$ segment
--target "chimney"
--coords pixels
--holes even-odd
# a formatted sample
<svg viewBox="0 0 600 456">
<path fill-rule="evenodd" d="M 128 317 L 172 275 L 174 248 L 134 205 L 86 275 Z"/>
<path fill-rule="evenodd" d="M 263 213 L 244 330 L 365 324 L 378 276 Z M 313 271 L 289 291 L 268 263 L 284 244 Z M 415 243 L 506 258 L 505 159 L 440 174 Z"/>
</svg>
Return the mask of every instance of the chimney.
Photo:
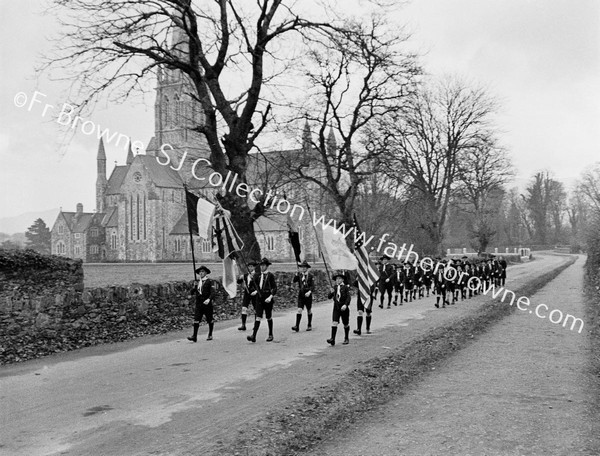
<svg viewBox="0 0 600 456">
<path fill-rule="evenodd" d="M 82 203 L 78 203 L 76 206 L 76 212 L 79 214 L 83 213 L 83 205 Z"/>
</svg>

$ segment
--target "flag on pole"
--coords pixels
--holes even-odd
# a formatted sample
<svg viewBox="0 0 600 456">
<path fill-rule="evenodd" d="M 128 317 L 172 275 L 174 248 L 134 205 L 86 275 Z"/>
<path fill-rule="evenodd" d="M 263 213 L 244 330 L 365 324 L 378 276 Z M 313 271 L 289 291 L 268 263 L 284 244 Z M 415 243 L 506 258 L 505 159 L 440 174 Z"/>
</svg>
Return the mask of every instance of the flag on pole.
<svg viewBox="0 0 600 456">
<path fill-rule="evenodd" d="M 186 204 L 188 215 L 188 223 L 191 234 L 200 236 L 205 239 L 210 239 L 212 233 L 213 217 L 215 209 L 215 205 L 204 199 L 190 192 L 186 188 Z"/>
<path fill-rule="evenodd" d="M 224 259 L 230 256 L 233 252 L 242 250 L 244 245 L 243 242 L 237 233 L 230 220 L 230 212 L 218 205 L 215 211 L 214 222 L 214 232 L 217 243 L 217 251 L 220 258 Z"/>
<path fill-rule="evenodd" d="M 292 247 L 297 263 L 302 263 L 301 256 L 301 247 L 299 237 L 299 231 L 297 223 L 292 219 L 288 212 L 287 220 L 288 232 L 289 237 L 289 241 Z"/>
<path fill-rule="evenodd" d="M 365 235 L 360 231 L 355 214 L 354 216 L 354 227 L 355 249 L 354 254 L 358 264 L 357 270 L 359 291 L 363 305 L 368 306 L 370 299 L 370 289 L 372 284 L 376 282 L 378 278 L 378 274 L 374 267 L 371 264 L 367 250 L 364 244 Z"/>
<path fill-rule="evenodd" d="M 223 275 L 222 279 L 224 288 L 228 294 L 230 298 L 236 297 L 237 293 L 237 282 L 238 270 L 236 261 L 231 257 L 227 257 L 223 259 Z"/>
<path fill-rule="evenodd" d="M 333 269 L 338 269 L 353 270 L 357 268 L 357 261 L 355 257 L 349 249 L 346 244 L 345 238 L 340 231 L 328 225 L 323 227 L 322 234 L 322 244 L 323 252 L 327 258 L 330 265 Z"/>
</svg>

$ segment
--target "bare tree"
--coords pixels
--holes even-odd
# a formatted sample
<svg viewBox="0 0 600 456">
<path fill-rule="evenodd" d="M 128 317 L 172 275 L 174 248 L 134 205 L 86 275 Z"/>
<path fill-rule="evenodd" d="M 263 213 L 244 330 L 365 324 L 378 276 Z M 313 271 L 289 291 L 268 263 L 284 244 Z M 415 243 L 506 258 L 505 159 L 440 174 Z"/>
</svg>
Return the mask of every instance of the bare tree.
<svg viewBox="0 0 600 456">
<path fill-rule="evenodd" d="M 369 141 L 370 131 L 383 117 L 401 109 L 407 96 L 414 90 L 414 79 L 420 72 L 415 56 L 404 49 L 409 36 L 397 30 L 392 30 L 380 13 L 361 23 L 349 20 L 344 24 L 342 33 L 325 35 L 306 40 L 310 50 L 307 56 L 304 75 L 307 85 L 304 103 L 297 108 L 298 114 L 295 118 L 304 117 L 308 132 L 301 155 L 289 163 L 290 180 L 298 178 L 313 185 L 325 193 L 332 202 L 341 221 L 350 227 L 361 188 L 367 190 L 368 181 L 379 169 L 384 152 Z"/>
<path fill-rule="evenodd" d="M 600 213 L 600 163 L 597 163 L 583 172 L 578 186 L 576 191 L 581 194 L 594 211 Z"/>
<path fill-rule="evenodd" d="M 474 150 L 493 137 L 492 117 L 498 104 L 483 88 L 470 86 L 464 81 L 457 78 L 446 78 L 440 81 L 425 85 L 416 93 L 412 95 L 409 102 L 403 111 L 388 117 L 382 125 L 377 139 L 378 146 L 389 153 L 388 171 L 420 195 L 421 210 L 420 217 L 420 228 L 425 231 L 429 240 L 431 252 L 442 253 L 445 227 L 450 201 L 457 183 L 460 163 L 468 151 Z"/>
<path fill-rule="evenodd" d="M 269 122 L 272 106 L 264 98 L 264 87 L 271 83 L 293 59 L 293 53 L 285 49 L 294 43 L 287 39 L 295 32 L 322 30 L 334 30 L 331 25 L 308 20 L 296 13 L 282 0 L 259 0 L 255 2 L 228 0 L 197 2 L 190 0 L 53 0 L 65 31 L 58 40 L 59 52 L 49 60 L 46 68 L 68 70 L 67 77 L 74 81 L 73 92 L 79 95 L 78 109 L 83 109 L 93 104 L 103 94 L 109 93 L 112 100 L 124 101 L 133 91 L 143 90 L 146 77 L 154 78 L 160 69 L 178 70 L 190 80 L 193 91 L 190 95 L 200 103 L 203 121 L 196 120 L 196 130 L 204 136 L 209 149 L 212 168 L 223 176 L 229 171 L 237 174 L 240 182 L 247 182 L 246 174 L 248 154 Z M 232 220 L 250 251 L 249 257 L 257 258 L 260 254 L 253 227 L 253 217 L 246 199 L 229 192 L 220 197 L 222 205 L 232 212 Z M 169 44 L 168 36 L 175 37 Z"/>
<path fill-rule="evenodd" d="M 554 179 L 547 170 L 535 174 L 526 190 L 525 194 L 521 195 L 533 227 L 533 241 L 545 246 L 549 242 L 548 231 L 548 227 L 554 225 L 555 229 L 555 235 L 560 233 L 560 228 L 562 221 L 562 213 L 566 196 L 562 183 Z"/>
<path fill-rule="evenodd" d="M 477 248 L 479 252 L 484 252 L 496 233 L 497 217 L 502 205 L 504 194 L 503 186 L 512 178 L 513 172 L 510 160 L 504 149 L 486 141 L 482 141 L 480 145 L 466 150 L 459 161 L 457 172 L 458 181 L 457 183 L 456 198 L 459 208 L 468 215 L 472 234 L 477 241 Z"/>
</svg>

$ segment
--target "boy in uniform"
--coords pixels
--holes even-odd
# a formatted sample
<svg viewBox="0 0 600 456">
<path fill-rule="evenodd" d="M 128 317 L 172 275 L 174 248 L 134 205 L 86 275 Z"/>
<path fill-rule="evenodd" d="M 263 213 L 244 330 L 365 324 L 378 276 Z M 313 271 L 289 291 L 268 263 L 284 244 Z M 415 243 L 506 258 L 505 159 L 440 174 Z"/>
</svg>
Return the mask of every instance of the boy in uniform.
<svg viewBox="0 0 600 456">
<path fill-rule="evenodd" d="M 243 284 L 243 292 L 242 305 L 241 318 L 242 324 L 237 330 L 246 331 L 246 324 L 248 308 L 250 305 L 254 306 L 257 293 L 257 287 L 254 279 L 255 275 L 255 268 L 258 263 L 254 261 L 252 261 L 247 264 L 248 272 L 239 277 L 237 282 Z"/>
<path fill-rule="evenodd" d="M 333 347 L 335 344 L 335 340 L 340 318 L 341 318 L 344 328 L 345 337 L 343 342 L 343 346 L 349 344 L 349 319 L 350 313 L 349 306 L 351 298 L 349 287 L 344 284 L 344 273 L 337 273 L 332 277 L 336 282 L 336 286 L 332 288 L 328 296 L 329 299 L 333 298 L 332 326 L 331 331 L 331 338 L 326 341 Z"/>
<path fill-rule="evenodd" d="M 299 286 L 298 293 L 298 306 L 296 318 L 296 324 L 292 328 L 292 330 L 298 332 L 303 310 L 306 306 L 308 320 L 307 331 L 311 331 L 312 327 L 312 306 L 314 287 L 314 277 L 307 271 L 311 267 L 305 260 L 299 265 L 300 271 L 293 277 L 293 283 L 297 282 Z"/>
<path fill-rule="evenodd" d="M 389 263 L 390 257 L 384 254 L 380 259 L 381 261 L 381 265 L 379 269 L 379 284 L 381 296 L 380 297 L 380 303 L 379 307 L 382 308 L 384 307 L 385 295 L 388 294 L 388 304 L 387 309 L 391 308 L 392 299 L 392 295 L 394 287 L 394 267 Z"/>
<path fill-rule="evenodd" d="M 277 291 L 277 287 L 274 275 L 269 271 L 267 271 L 268 267 L 272 264 L 267 258 L 263 258 L 259 264 L 261 271 L 255 278 L 258 286 L 257 291 L 258 298 L 255 304 L 255 321 L 252 335 L 247 336 L 247 341 L 256 342 L 256 335 L 260 326 L 263 315 L 264 314 L 267 320 L 269 332 L 267 342 L 273 341 L 273 328 L 272 313 L 274 302 L 274 297 Z"/>
<path fill-rule="evenodd" d="M 214 289 L 212 280 L 206 276 L 211 272 L 206 266 L 201 266 L 194 271 L 201 277 L 195 282 L 194 292 L 195 300 L 195 314 L 193 328 L 193 335 L 186 338 L 193 342 L 197 342 L 197 337 L 199 326 L 203 316 L 204 316 L 208 324 L 209 330 L 207 340 L 209 341 L 213 339 L 212 334 L 214 325 L 213 320 L 213 309 Z"/>
</svg>

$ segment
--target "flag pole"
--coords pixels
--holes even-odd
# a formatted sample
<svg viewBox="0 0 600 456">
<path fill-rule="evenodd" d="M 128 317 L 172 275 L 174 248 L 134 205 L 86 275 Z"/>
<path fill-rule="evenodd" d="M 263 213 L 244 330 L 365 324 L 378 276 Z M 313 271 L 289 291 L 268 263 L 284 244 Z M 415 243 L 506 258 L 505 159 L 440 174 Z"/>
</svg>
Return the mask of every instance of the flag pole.
<svg viewBox="0 0 600 456">
<path fill-rule="evenodd" d="M 186 209 L 188 220 L 188 228 L 190 239 L 191 250 L 193 263 L 194 277 L 195 282 L 197 280 L 196 271 L 196 266 L 195 257 L 194 246 L 193 237 L 192 233 L 191 226 L 190 214 L 188 208 L 188 200 L 187 195 L 188 191 L 187 186 L 184 182 L 184 188 L 186 195 Z"/>
<path fill-rule="evenodd" d="M 333 287 L 333 283 L 331 277 L 328 266 L 323 254 L 323 250 L 320 244 L 319 237 L 317 233 L 316 228 L 313 223 L 313 228 L 315 232 L 315 235 L 319 249 L 320 255 L 323 260 L 326 271 L 330 284 L 331 287 Z M 306 202 L 306 204 L 309 211 L 312 215 L 312 210 L 311 210 L 307 197 Z"/>
</svg>

